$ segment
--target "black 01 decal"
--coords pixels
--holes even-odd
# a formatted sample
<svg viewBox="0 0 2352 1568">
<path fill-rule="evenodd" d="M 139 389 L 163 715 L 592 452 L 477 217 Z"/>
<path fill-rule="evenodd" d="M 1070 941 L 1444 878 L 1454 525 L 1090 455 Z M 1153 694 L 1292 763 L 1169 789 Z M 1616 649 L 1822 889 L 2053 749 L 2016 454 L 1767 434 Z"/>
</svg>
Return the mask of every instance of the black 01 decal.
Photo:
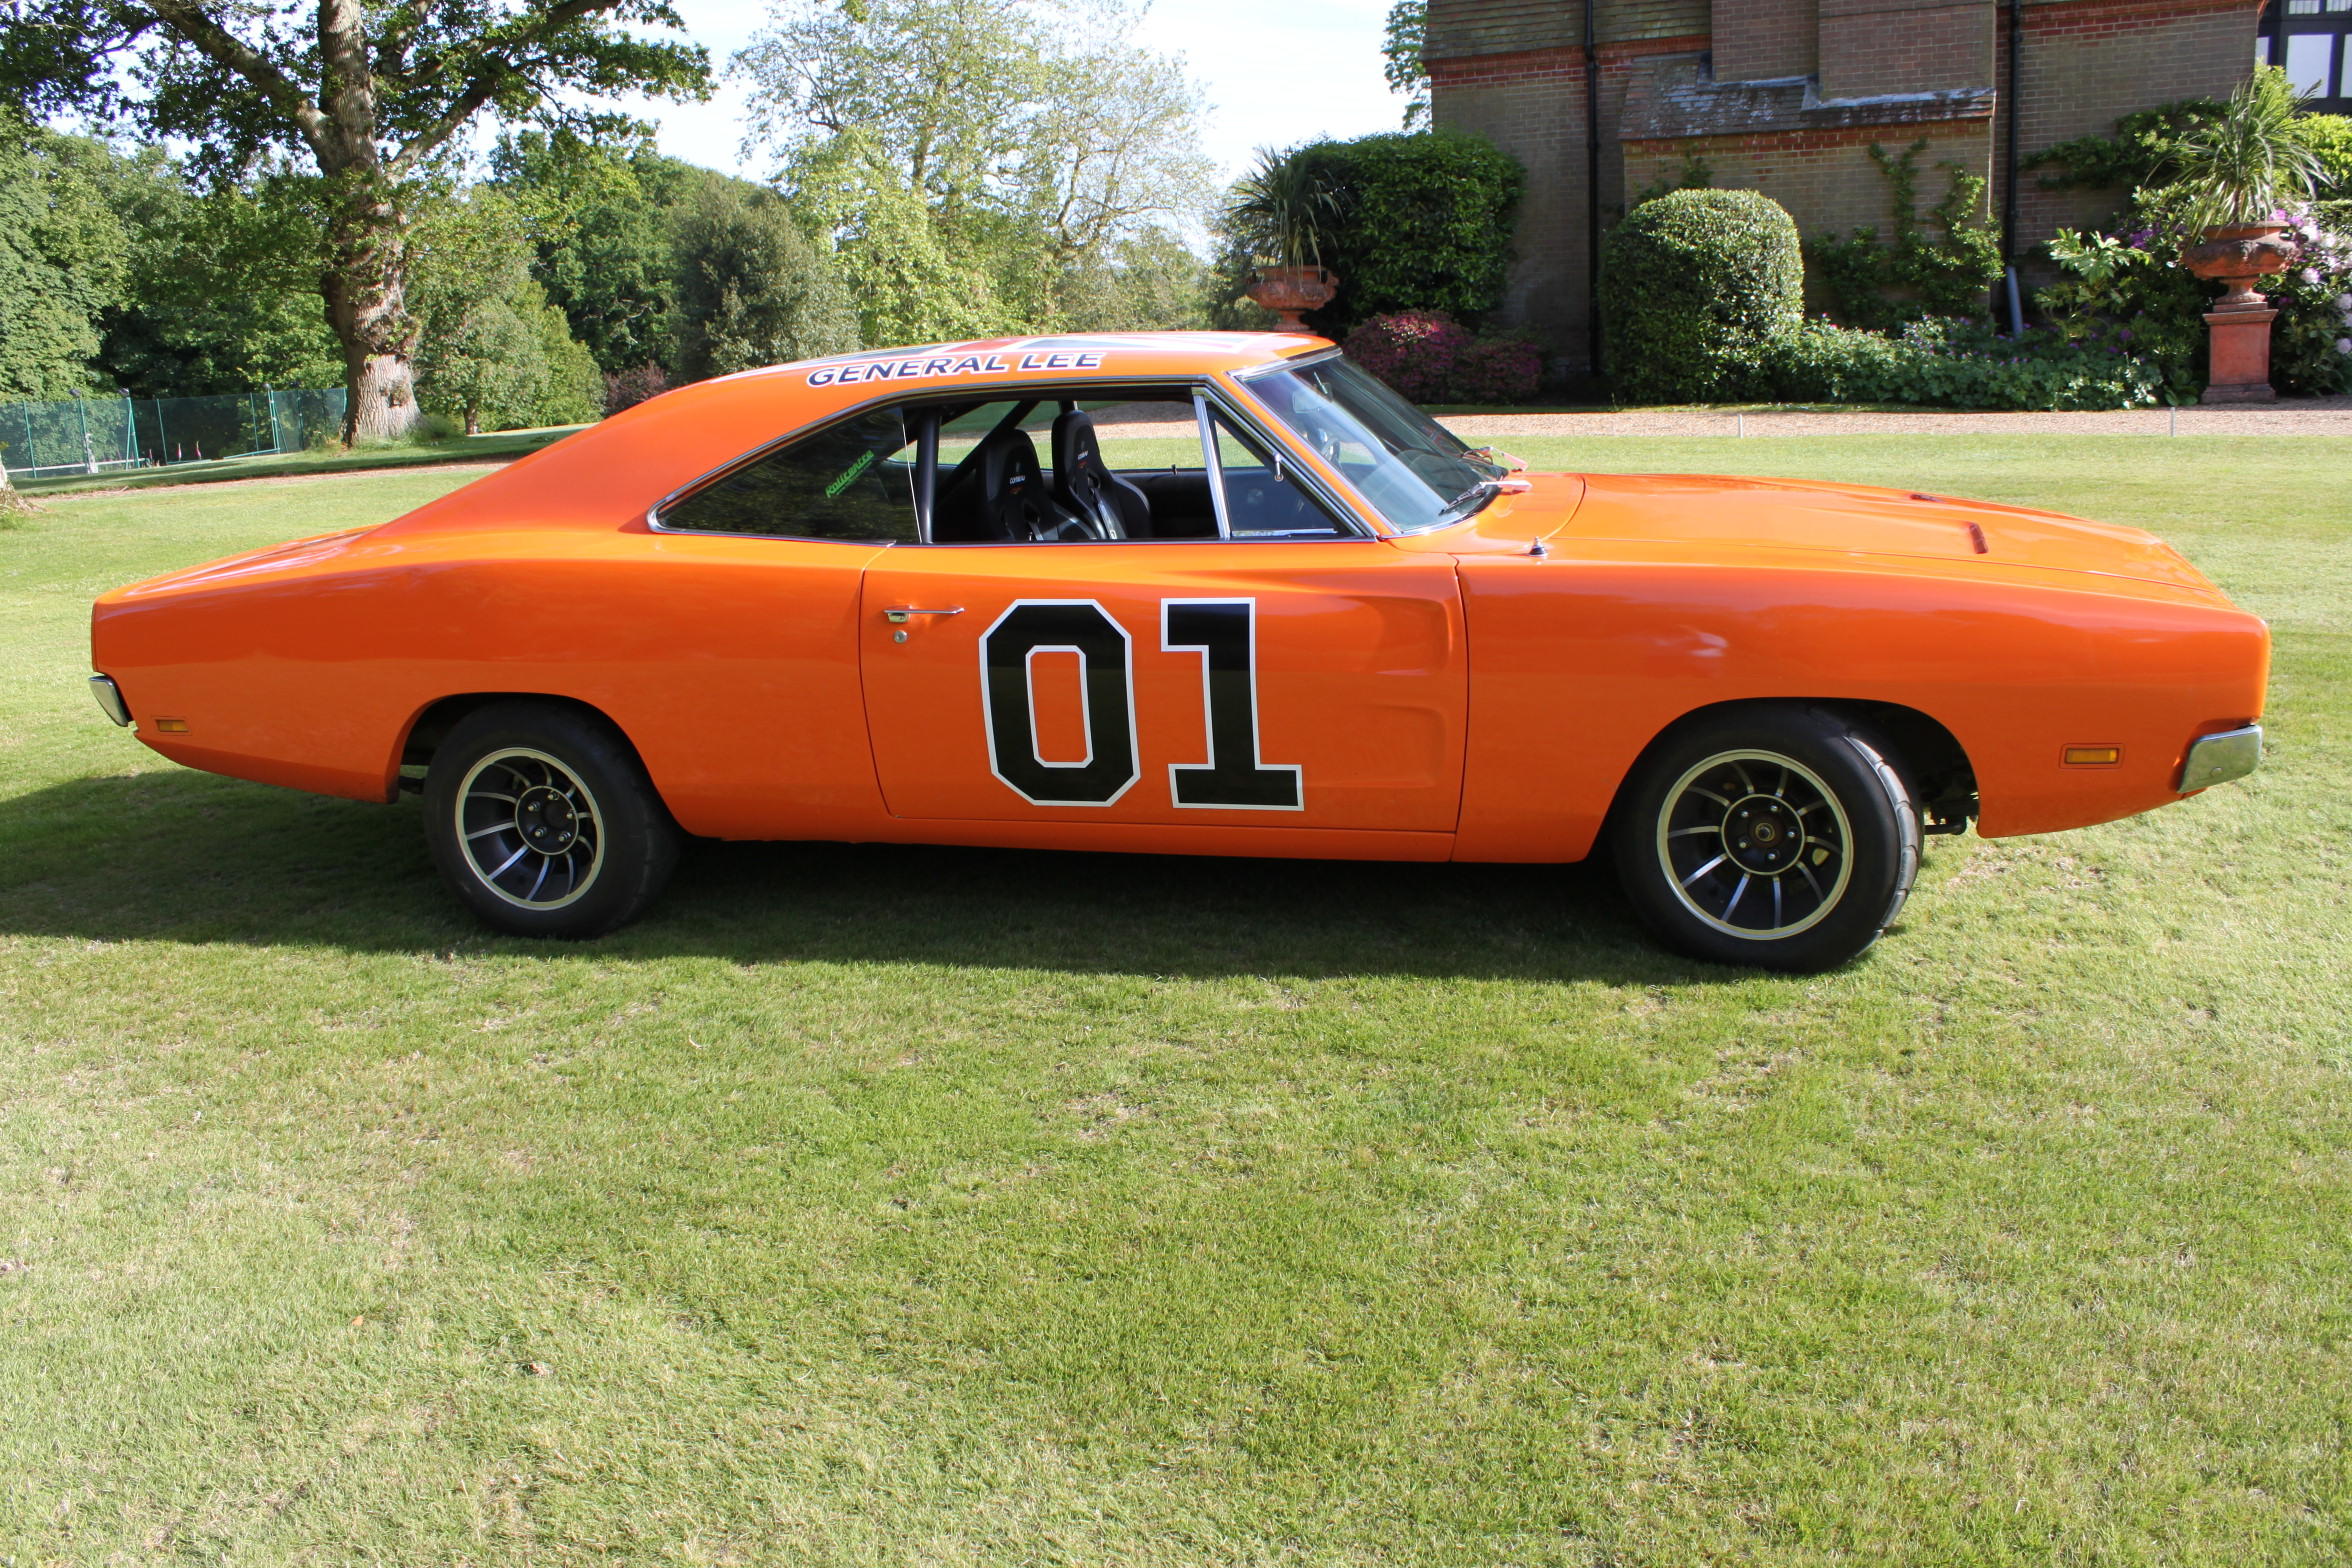
<svg viewBox="0 0 2352 1568">
<path fill-rule="evenodd" d="M 980 640 L 983 694 L 992 770 L 1000 780 L 1036 805 L 1103 806 L 1116 802 L 1138 779 L 1129 635 L 1097 602 L 1085 601 L 1016 601 Z M 1088 755 L 1081 763 L 1048 763 L 1039 756 L 1030 673 L 1032 655 L 1043 650 L 1075 651 L 1081 658 Z"/>
<path fill-rule="evenodd" d="M 1170 766 L 1172 803 L 1184 808 L 1283 810 L 1303 810 L 1301 767 L 1294 765 L 1267 765 L 1261 761 L 1257 696 L 1254 599 L 1228 600 L 1165 600 L 1162 605 L 1162 645 L 1167 652 L 1198 650 L 1202 659 L 1209 762 Z"/>
</svg>

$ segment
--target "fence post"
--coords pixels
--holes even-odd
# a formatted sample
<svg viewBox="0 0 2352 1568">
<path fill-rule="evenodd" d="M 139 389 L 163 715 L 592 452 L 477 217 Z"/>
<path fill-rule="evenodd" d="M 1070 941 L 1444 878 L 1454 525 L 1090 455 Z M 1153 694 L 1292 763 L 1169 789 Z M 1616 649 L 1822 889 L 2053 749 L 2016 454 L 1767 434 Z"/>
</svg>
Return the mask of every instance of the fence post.
<svg viewBox="0 0 2352 1568">
<path fill-rule="evenodd" d="M 75 401 L 80 422 L 86 474 L 95 475 L 98 471 L 88 425 L 86 398 L 76 394 Z"/>
<path fill-rule="evenodd" d="M 286 451 L 274 388 L 265 391 L 272 435 L 272 449 L 274 453 L 282 454 Z"/>
<path fill-rule="evenodd" d="M 138 450 L 136 433 L 134 405 L 126 390 L 117 388 L 121 395 L 123 415 L 125 422 L 125 443 L 128 462 L 126 466 L 138 467 Z"/>
</svg>

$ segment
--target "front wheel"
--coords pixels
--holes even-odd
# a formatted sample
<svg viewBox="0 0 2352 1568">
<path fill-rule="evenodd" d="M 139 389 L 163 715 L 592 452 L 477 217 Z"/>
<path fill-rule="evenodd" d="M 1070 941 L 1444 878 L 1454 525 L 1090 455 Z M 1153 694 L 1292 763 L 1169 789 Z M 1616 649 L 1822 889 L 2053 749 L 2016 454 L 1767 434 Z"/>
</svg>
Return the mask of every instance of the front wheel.
<svg viewBox="0 0 2352 1568">
<path fill-rule="evenodd" d="M 452 890 L 484 922 L 509 934 L 578 939 L 604 934 L 637 917 L 662 889 L 677 860 L 680 834 L 628 744 L 610 726 L 589 713 L 545 702 L 502 702 L 476 710 L 455 725 L 433 754 L 424 792 L 427 837 L 437 867 Z"/>
<path fill-rule="evenodd" d="M 1827 970 L 1867 950 L 1900 910 L 1917 875 L 1921 839 L 1919 815 L 1901 776 L 1871 742 L 1834 713 L 1794 705 L 1747 709 L 1693 723 L 1655 745 L 1633 776 L 1614 822 L 1614 857 L 1627 896 L 1650 929 L 1670 947 L 1708 961 L 1800 972 Z"/>
</svg>

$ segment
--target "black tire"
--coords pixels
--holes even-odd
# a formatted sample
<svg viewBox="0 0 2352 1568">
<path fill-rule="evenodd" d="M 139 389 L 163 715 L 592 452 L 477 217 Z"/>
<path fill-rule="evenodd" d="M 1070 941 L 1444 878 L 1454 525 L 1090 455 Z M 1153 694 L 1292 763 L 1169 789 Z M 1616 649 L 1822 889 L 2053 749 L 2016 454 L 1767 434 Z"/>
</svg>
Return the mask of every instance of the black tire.
<svg viewBox="0 0 2352 1568">
<path fill-rule="evenodd" d="M 1645 924 L 1666 945 L 1701 960 L 1794 972 L 1816 972 L 1840 965 L 1866 950 L 1895 918 L 1915 881 L 1921 853 L 1921 821 L 1904 779 L 1873 742 L 1834 712 L 1794 704 L 1745 707 L 1672 730 L 1643 756 L 1612 816 L 1612 850 L 1626 895 Z"/>
<path fill-rule="evenodd" d="M 658 895 L 676 866 L 681 835 L 634 753 L 616 729 L 590 712 L 547 702 L 507 701 L 479 708 L 456 723 L 432 755 L 423 793 L 427 839 L 437 867 L 455 895 L 485 923 L 514 935 L 574 939 L 600 936 L 635 919 Z"/>
</svg>

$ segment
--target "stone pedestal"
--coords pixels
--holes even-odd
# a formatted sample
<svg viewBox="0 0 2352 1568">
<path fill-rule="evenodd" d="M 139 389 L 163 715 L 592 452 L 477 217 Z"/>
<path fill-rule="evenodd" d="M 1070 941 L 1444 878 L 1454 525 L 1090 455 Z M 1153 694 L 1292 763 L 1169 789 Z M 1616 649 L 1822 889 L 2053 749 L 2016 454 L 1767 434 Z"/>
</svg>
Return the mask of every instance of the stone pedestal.
<svg viewBox="0 0 2352 1568">
<path fill-rule="evenodd" d="M 2203 317 L 2209 325 L 2209 384 L 2201 399 L 2207 404 L 2270 401 L 2277 396 L 2269 381 L 2271 328 L 2278 311 L 2271 308 L 2214 310 Z"/>
</svg>

